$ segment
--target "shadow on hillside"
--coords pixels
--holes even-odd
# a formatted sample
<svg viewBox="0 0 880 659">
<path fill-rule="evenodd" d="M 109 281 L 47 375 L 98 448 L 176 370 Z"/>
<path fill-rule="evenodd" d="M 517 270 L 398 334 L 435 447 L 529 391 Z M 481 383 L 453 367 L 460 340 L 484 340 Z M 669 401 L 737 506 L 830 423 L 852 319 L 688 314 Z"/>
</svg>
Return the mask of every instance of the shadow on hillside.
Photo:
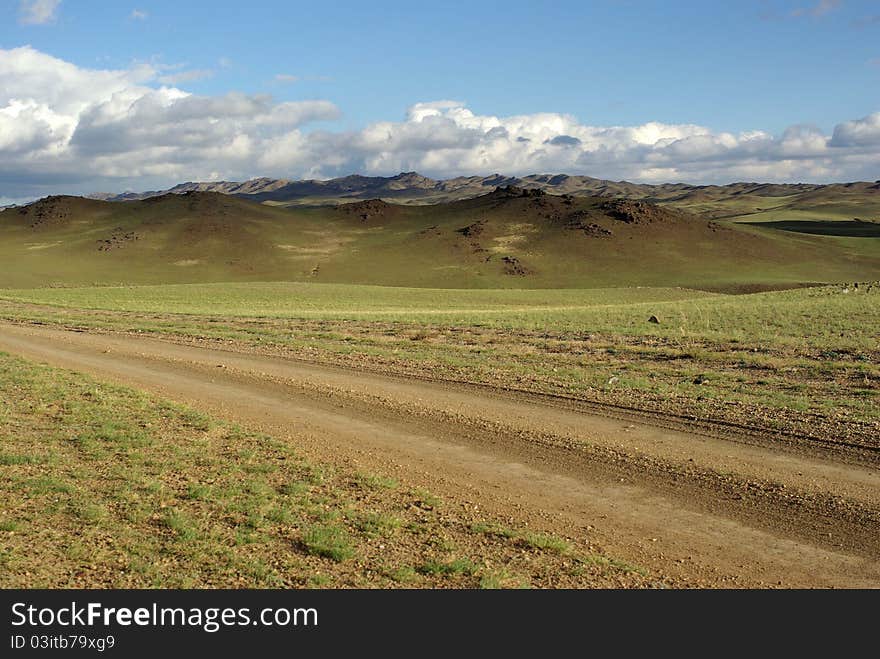
<svg viewBox="0 0 880 659">
<path fill-rule="evenodd" d="M 779 221 L 755 223 L 748 223 L 754 226 L 769 228 L 785 231 L 817 235 L 852 237 L 880 237 L 880 223 L 866 221 L 856 219 L 844 221 L 809 221 L 803 220 Z"/>
</svg>

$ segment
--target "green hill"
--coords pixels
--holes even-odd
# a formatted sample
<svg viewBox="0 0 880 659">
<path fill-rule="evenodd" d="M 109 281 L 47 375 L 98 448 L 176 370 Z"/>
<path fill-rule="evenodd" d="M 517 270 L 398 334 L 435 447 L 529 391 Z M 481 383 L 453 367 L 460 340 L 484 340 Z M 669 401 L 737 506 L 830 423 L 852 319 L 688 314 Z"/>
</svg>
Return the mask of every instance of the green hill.
<svg viewBox="0 0 880 659">
<path fill-rule="evenodd" d="M 548 194 L 509 186 L 480 197 L 434 205 L 399 205 L 368 199 L 338 206 L 281 208 L 213 192 L 188 192 L 125 202 L 110 202 L 74 197 L 51 197 L 0 213 L 0 287 L 15 288 L 59 285 L 146 284 L 236 281 L 305 281 L 452 288 L 569 288 L 635 286 L 676 286 L 714 290 L 753 290 L 813 283 L 880 279 L 880 243 L 871 233 L 806 231 L 773 225 L 721 223 L 644 201 Z"/>
</svg>

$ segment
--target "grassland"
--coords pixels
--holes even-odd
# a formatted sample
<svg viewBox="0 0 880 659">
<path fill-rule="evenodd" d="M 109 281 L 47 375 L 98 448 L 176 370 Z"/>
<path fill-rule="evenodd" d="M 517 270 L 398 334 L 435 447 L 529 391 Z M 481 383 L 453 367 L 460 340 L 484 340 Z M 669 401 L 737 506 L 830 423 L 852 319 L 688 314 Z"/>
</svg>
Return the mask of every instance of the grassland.
<svg viewBox="0 0 880 659">
<path fill-rule="evenodd" d="M 868 433 L 877 432 L 880 386 L 880 287 L 861 284 L 730 296 L 678 289 L 611 289 L 588 291 L 459 291 L 306 284 L 268 284 L 21 290 L 0 292 L 0 318 L 98 330 L 159 334 L 182 340 L 220 343 L 236 349 L 274 352 L 312 361 L 489 384 L 688 415 L 746 420 L 772 427 Z"/>
<path fill-rule="evenodd" d="M 111 203 L 67 197 L 47 199 L 24 209 L 6 210 L 0 216 L 0 288 L 101 285 L 287 281 L 458 289 L 533 289 L 633 287 L 681 287 L 720 291 L 784 288 L 805 284 L 877 279 L 880 268 L 880 241 L 870 238 L 830 236 L 769 229 L 759 225 L 709 221 L 640 202 L 631 202 L 623 214 L 605 198 L 521 197 L 495 193 L 480 198 L 433 206 L 408 207 L 369 201 L 343 207 L 281 209 L 216 194 L 200 193 L 187 197 L 174 195 L 139 202 Z"/>
<path fill-rule="evenodd" d="M 382 475 L 347 471 L 336 465 L 314 463 L 298 454 L 292 444 L 215 420 L 191 409 L 67 371 L 37 365 L 0 353 L 0 462 L 4 476 L 0 484 L 0 587 L 538 587 L 648 584 L 643 571 L 590 551 L 586 544 L 502 525 L 475 512 L 449 508 L 439 498 Z"/>
<path fill-rule="evenodd" d="M 621 308 L 636 304 L 660 303 L 716 297 L 709 293 L 685 289 L 654 288 L 566 289 L 500 289 L 480 290 L 415 288 L 288 282 L 233 283 L 222 284 L 23 289 L 0 289 L 0 299 L 83 309 L 181 314 L 197 316 L 230 316 L 256 318 L 313 318 L 383 320 L 404 322 L 429 320 L 433 317 L 468 324 L 480 324 L 508 319 L 512 326 L 525 326 L 546 321 L 554 326 L 588 310 Z"/>
<path fill-rule="evenodd" d="M 880 422 L 880 241 L 857 207 L 805 201 L 804 196 L 726 199 L 689 197 L 690 210 L 725 219 L 711 222 L 648 205 L 608 207 L 603 199 L 495 195 L 439 206 L 397 207 L 369 201 L 351 208 L 273 208 L 215 195 L 164 198 L 124 205 L 62 198 L 0 215 L 0 320 L 90 331 L 155 336 L 167 340 L 431 380 L 445 380 L 571 398 L 579 409 L 627 408 L 626 416 L 718 421 L 774 438 L 773 431 L 876 449 Z M 267 437 L 137 392 L 0 354 L 0 512 L 0 587 L 483 587 L 647 585 L 647 575 L 576 541 L 490 519 L 391 477 L 309 459 L 295 449 L 296 438 Z"/>
<path fill-rule="evenodd" d="M 856 219 L 880 221 L 880 198 L 875 187 L 860 185 L 844 185 L 829 186 L 824 189 L 801 191 L 761 190 L 759 185 L 755 191 L 741 190 L 732 195 L 722 187 L 707 191 L 694 191 L 679 198 L 657 199 L 661 203 L 683 209 L 703 216 L 734 221 L 763 222 L 794 220 L 839 221 L 850 221 Z"/>
</svg>

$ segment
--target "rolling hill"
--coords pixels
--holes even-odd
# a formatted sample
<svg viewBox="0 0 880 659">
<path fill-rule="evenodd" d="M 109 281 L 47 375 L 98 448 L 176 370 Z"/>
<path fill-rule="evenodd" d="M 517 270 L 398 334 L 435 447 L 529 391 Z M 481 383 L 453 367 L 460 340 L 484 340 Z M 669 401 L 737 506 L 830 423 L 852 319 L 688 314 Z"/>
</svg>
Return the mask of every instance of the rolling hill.
<svg viewBox="0 0 880 659">
<path fill-rule="evenodd" d="M 507 186 L 475 198 L 432 205 L 400 205 L 374 198 L 336 206 L 279 208 L 225 193 L 192 191 L 118 203 L 75 197 L 51 197 L 0 213 L 0 287 L 248 281 L 305 281 L 455 288 L 534 288 L 630 286 L 677 286 L 715 290 L 755 290 L 822 282 L 880 279 L 880 240 L 858 235 L 828 235 L 753 225 L 718 222 L 641 200 L 545 194 L 542 190 Z"/>
</svg>

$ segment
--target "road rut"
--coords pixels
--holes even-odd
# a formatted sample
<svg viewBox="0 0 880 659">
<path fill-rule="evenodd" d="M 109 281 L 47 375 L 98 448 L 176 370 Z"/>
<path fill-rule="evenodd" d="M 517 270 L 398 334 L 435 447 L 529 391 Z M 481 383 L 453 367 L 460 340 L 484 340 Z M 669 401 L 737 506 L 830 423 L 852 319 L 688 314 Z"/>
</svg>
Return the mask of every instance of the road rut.
<svg viewBox="0 0 880 659">
<path fill-rule="evenodd" d="M 148 338 L 0 324 L 0 350 L 143 389 L 289 440 L 313 458 L 378 470 L 440 494 L 447 505 L 477 507 L 516 523 L 563 534 L 600 548 L 609 554 L 644 567 L 668 584 L 690 586 L 880 587 L 880 470 L 869 464 L 853 464 L 826 453 L 810 455 L 764 442 L 656 427 L 642 419 L 606 418 L 572 406 L 559 406 L 538 397 L 506 395 L 493 390 L 401 378 Z"/>
</svg>

